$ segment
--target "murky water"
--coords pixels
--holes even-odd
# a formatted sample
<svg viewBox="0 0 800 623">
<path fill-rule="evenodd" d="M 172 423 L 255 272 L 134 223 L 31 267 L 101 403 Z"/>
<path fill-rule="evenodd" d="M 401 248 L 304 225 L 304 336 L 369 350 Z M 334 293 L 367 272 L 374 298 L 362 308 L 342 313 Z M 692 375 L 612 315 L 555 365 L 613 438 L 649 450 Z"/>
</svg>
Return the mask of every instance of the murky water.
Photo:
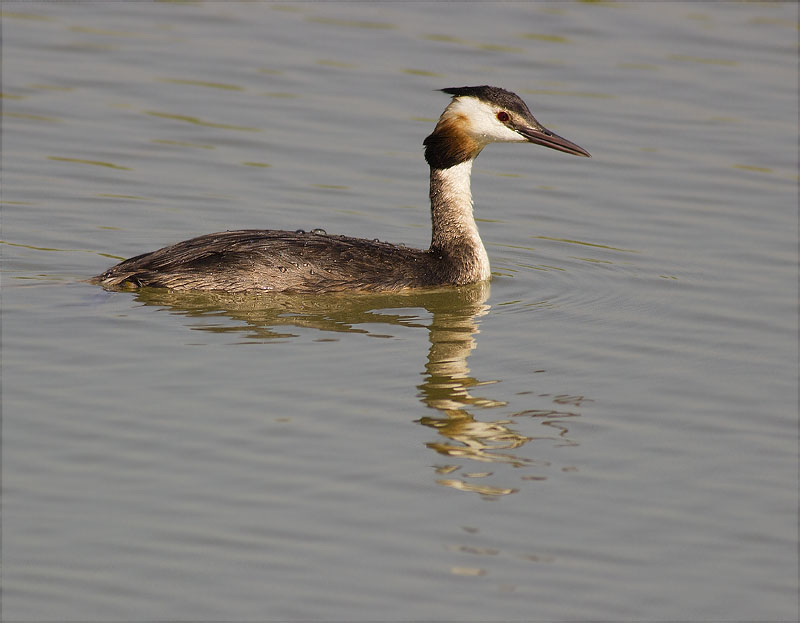
<svg viewBox="0 0 800 623">
<path fill-rule="evenodd" d="M 2 573 L 4 620 L 795 620 L 797 603 L 797 6 L 792 3 L 516 3 L 510 4 L 4 3 L 2 7 L 3 404 Z M 591 161 L 521 144 L 489 146 L 476 162 L 473 184 L 477 214 L 495 275 L 490 286 L 393 296 L 256 297 L 147 291 L 110 294 L 83 281 L 121 259 L 202 233 L 235 228 L 312 228 L 422 246 L 428 244 L 427 170 L 420 145 L 448 100 L 436 88 L 487 82 L 522 94 L 542 123 L 591 151 Z"/>
</svg>

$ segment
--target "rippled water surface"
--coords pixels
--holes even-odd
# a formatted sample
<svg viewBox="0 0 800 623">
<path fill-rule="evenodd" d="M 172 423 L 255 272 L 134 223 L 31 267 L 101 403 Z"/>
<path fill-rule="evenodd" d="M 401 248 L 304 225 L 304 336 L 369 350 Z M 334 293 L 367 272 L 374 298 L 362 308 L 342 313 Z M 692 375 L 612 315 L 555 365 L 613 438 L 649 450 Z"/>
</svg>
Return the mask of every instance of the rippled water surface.
<svg viewBox="0 0 800 623">
<path fill-rule="evenodd" d="M 793 3 L 365 3 L 2 3 L 2 384 L 2 615 L 5 620 L 796 620 L 798 613 L 797 502 L 797 5 Z M 426 247 L 428 240 L 427 170 L 420 145 L 448 100 L 437 88 L 487 83 L 511 89 L 526 99 L 541 122 L 592 152 L 587 160 L 528 145 L 492 145 L 477 159 L 473 179 L 476 211 L 495 275 L 490 285 L 405 295 L 276 297 L 105 291 L 84 281 L 124 258 L 202 233 L 237 228 L 315 228 Z"/>
</svg>

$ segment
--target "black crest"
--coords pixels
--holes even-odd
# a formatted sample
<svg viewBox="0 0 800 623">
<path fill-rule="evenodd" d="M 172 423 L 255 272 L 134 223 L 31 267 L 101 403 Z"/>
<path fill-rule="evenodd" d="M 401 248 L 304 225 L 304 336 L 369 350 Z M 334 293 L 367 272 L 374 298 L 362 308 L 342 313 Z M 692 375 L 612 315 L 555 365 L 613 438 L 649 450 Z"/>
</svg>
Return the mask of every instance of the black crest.
<svg viewBox="0 0 800 623">
<path fill-rule="evenodd" d="M 455 97 L 466 96 L 475 97 L 485 102 L 494 104 L 506 110 L 510 110 L 518 113 L 522 115 L 531 115 L 530 111 L 522 99 L 514 93 L 501 88 L 485 85 L 477 86 L 454 87 L 441 89 L 441 91 Z"/>
</svg>

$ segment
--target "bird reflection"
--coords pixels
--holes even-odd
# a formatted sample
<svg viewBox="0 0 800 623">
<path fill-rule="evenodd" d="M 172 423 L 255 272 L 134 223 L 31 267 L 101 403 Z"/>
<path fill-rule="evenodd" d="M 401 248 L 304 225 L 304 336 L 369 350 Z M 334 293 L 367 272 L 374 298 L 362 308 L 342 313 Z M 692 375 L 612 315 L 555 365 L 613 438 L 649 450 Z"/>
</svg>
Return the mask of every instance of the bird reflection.
<svg viewBox="0 0 800 623">
<path fill-rule="evenodd" d="M 232 332 L 257 340 L 296 337 L 292 329 L 311 328 L 326 332 L 342 332 L 383 335 L 394 326 L 428 328 L 430 347 L 418 396 L 431 412 L 415 421 L 436 431 L 436 437 L 425 444 L 446 462 L 433 464 L 437 484 L 461 491 L 473 492 L 492 500 L 517 492 L 520 482 L 545 480 L 546 476 L 524 473 L 509 480 L 506 472 L 502 478 L 505 482 L 492 482 L 493 469 L 501 467 L 521 468 L 525 471 L 549 468 L 550 460 L 532 458 L 529 451 L 521 454 L 520 449 L 533 441 L 550 440 L 548 447 L 578 444 L 568 436 L 567 420 L 578 415 L 577 408 L 588 400 L 581 396 L 533 394 L 523 397 L 547 404 L 548 408 L 513 411 L 507 401 L 482 395 L 498 389 L 497 381 L 482 381 L 471 376 L 467 363 L 471 351 L 475 348 L 480 319 L 489 312 L 489 285 L 485 282 L 457 288 L 406 293 L 344 295 L 232 294 L 209 292 L 174 292 L 162 289 L 143 288 L 134 294 L 140 303 L 159 306 L 190 318 L 225 316 L 242 323 L 232 326 L 195 325 L 194 329 L 213 332 Z M 547 426 L 545 435 L 525 435 L 515 427 L 530 417 Z M 423 323 L 413 309 L 425 309 L 433 318 L 428 326 Z M 484 415 L 498 412 L 504 414 L 498 420 Z"/>
<path fill-rule="evenodd" d="M 470 353 L 476 346 L 475 336 L 478 332 L 478 318 L 488 313 L 489 306 L 485 304 L 487 295 L 459 307 L 435 310 L 429 332 L 431 345 L 426 366 L 425 380 L 419 387 L 421 400 L 436 413 L 416 421 L 435 430 L 442 436 L 439 440 L 428 442 L 427 446 L 441 455 L 455 459 L 468 459 L 485 463 L 503 463 L 518 467 L 525 465 L 528 460 L 511 452 L 527 443 L 531 438 L 521 434 L 509 427 L 510 420 L 484 421 L 475 418 L 472 411 L 506 406 L 507 402 L 473 395 L 470 391 L 487 386 L 492 382 L 481 382 L 470 375 L 467 360 Z M 503 495 L 515 492 L 515 488 L 484 485 L 455 478 L 443 478 L 436 481 L 440 484 L 464 491 L 472 491 L 486 495 Z M 458 465 L 445 465 L 436 467 L 438 474 L 450 474 L 458 470 Z M 473 478 L 487 476 L 491 474 L 472 474 Z"/>
</svg>

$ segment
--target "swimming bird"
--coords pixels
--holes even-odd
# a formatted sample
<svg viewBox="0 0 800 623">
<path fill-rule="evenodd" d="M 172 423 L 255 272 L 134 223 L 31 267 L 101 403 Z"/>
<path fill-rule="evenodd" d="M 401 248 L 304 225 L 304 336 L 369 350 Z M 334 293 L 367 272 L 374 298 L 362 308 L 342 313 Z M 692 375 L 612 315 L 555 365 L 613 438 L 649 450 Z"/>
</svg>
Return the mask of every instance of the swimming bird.
<svg viewBox="0 0 800 623">
<path fill-rule="evenodd" d="M 518 95 L 500 88 L 485 85 L 440 89 L 452 97 L 432 132 L 423 142 L 426 160 L 430 167 L 430 191 L 432 234 L 430 249 L 423 250 L 372 240 L 328 234 L 323 231 L 237 230 L 204 235 L 125 260 L 90 280 L 107 288 L 152 286 L 181 290 L 213 290 L 229 292 L 264 291 L 311 293 L 343 291 L 400 291 L 405 289 L 468 284 L 490 279 L 490 263 L 474 219 L 470 180 L 473 161 L 485 146 L 494 142 L 533 143 L 578 156 L 591 157 L 586 150 L 543 127 Z"/>
</svg>

